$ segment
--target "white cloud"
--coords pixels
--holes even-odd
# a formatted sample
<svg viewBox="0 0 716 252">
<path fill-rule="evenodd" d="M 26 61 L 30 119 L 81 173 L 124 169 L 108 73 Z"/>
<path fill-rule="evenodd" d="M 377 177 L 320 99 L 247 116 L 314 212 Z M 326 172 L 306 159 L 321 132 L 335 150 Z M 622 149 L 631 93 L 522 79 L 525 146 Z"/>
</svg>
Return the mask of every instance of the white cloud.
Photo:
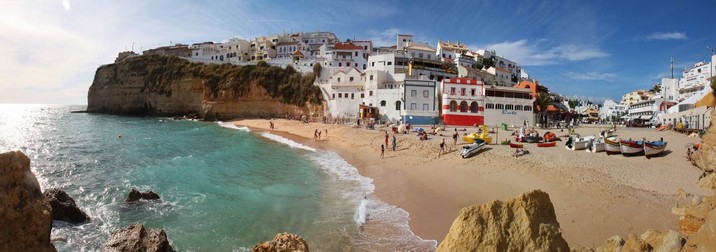
<svg viewBox="0 0 716 252">
<path fill-rule="evenodd" d="M 667 33 L 661 32 L 657 32 L 643 37 L 640 37 L 644 40 L 684 40 L 688 39 L 687 35 L 683 32 L 673 32 Z"/>
<path fill-rule="evenodd" d="M 396 35 L 401 34 L 401 30 L 397 28 L 389 28 L 382 31 L 374 30 L 370 30 L 367 32 L 373 42 L 373 47 L 386 46 L 391 46 L 395 45 L 396 41 Z"/>
<path fill-rule="evenodd" d="M 514 61 L 523 66 L 539 66 L 563 63 L 565 61 L 580 61 L 608 57 L 609 54 L 590 46 L 585 45 L 565 44 L 552 47 L 540 46 L 541 43 L 530 44 L 526 38 L 518 41 L 507 41 L 493 44 L 489 44 L 483 47 L 489 50 L 495 50 L 497 54 Z"/>
<path fill-rule="evenodd" d="M 617 75 L 613 73 L 605 73 L 591 72 L 581 73 L 569 72 L 564 75 L 567 77 L 576 80 L 592 80 L 611 81 L 616 79 Z"/>
</svg>

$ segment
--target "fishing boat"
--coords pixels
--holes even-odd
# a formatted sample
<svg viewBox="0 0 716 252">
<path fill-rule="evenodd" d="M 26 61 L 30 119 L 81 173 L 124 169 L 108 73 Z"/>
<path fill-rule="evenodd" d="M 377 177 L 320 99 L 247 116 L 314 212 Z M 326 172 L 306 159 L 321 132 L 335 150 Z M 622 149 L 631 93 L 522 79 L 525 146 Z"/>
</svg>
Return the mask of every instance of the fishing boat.
<svg viewBox="0 0 716 252">
<path fill-rule="evenodd" d="M 536 143 L 540 142 L 543 138 L 539 136 L 526 136 L 525 138 L 524 136 L 524 141 L 530 143 Z"/>
<path fill-rule="evenodd" d="M 481 139 L 477 139 L 471 144 L 463 147 L 460 154 L 462 158 L 466 158 L 474 154 L 479 152 L 481 150 L 486 146 L 486 142 Z"/>
<path fill-rule="evenodd" d="M 510 148 L 523 148 L 523 144 L 511 143 L 509 144 Z"/>
<path fill-rule="evenodd" d="M 554 147 L 556 146 L 556 142 L 552 141 L 554 142 L 545 142 L 537 143 L 537 146 L 540 147 Z"/>
<path fill-rule="evenodd" d="M 588 144 L 586 151 L 594 153 L 598 152 L 605 151 L 605 140 L 603 137 L 599 137 L 591 140 L 590 141 Z"/>
<path fill-rule="evenodd" d="M 621 140 L 619 141 L 620 145 L 620 148 L 622 155 L 626 156 L 635 155 L 639 155 L 643 153 L 644 152 L 643 141 Z"/>
<path fill-rule="evenodd" d="M 474 132 L 474 133 L 463 136 L 462 139 L 465 142 L 470 143 L 474 143 L 476 139 L 480 139 L 484 140 L 486 144 L 490 144 L 492 139 L 488 134 L 487 126 L 483 125 L 481 127 L 481 132 Z"/>
<path fill-rule="evenodd" d="M 612 136 L 604 139 L 605 146 L 604 144 L 605 150 L 607 155 L 616 154 L 620 154 L 621 150 L 619 142 L 616 136 Z"/>
<path fill-rule="evenodd" d="M 567 142 L 566 141 L 565 147 L 570 150 L 581 150 L 586 149 L 588 144 L 591 140 L 595 138 L 594 136 L 589 136 L 585 137 L 570 137 Z"/>
<path fill-rule="evenodd" d="M 643 150 L 646 157 L 646 158 L 650 158 L 654 156 L 660 155 L 666 148 L 667 144 L 668 143 L 663 141 L 663 137 L 658 141 L 646 141 L 644 138 L 643 146 Z"/>
</svg>

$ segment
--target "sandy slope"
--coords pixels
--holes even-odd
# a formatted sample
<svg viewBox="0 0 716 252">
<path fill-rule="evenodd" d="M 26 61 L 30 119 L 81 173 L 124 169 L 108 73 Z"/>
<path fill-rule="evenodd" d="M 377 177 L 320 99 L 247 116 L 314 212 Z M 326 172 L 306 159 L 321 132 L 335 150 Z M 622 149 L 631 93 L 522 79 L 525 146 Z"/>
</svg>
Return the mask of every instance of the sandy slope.
<svg viewBox="0 0 716 252">
<path fill-rule="evenodd" d="M 600 244 L 613 234 L 625 235 L 630 232 L 641 233 L 648 229 L 677 229 L 678 218 L 670 213 L 672 205 L 690 200 L 677 197 L 676 192 L 680 188 L 691 194 L 704 195 L 710 193 L 696 187 L 695 182 L 702 173 L 685 160 L 685 145 L 700 140 L 671 132 L 657 132 L 652 129 L 620 128 L 617 133 L 621 138 L 656 139 L 663 137 L 669 144 L 666 155 L 648 160 L 644 157 L 628 157 L 566 150 L 563 141 L 553 148 L 539 148 L 533 144 L 524 144 L 531 154 L 517 158 L 510 156 L 513 150 L 506 146 L 491 145 L 479 155 L 466 159 L 459 157 L 460 139 L 457 146 L 452 146 L 451 128 L 443 132 L 452 150 L 438 158 L 440 136 L 433 136 L 427 141 L 421 141 L 413 134 L 398 135 L 397 152 L 387 151 L 384 159 L 379 158 L 380 146 L 384 140 L 384 131 L 360 129 L 330 124 L 312 123 L 305 124 L 297 121 L 275 120 L 275 132 L 313 146 L 336 151 L 366 176 L 373 178 L 376 186 L 375 196 L 388 203 L 399 206 L 411 214 L 411 229 L 424 239 L 442 240 L 462 207 L 498 199 L 506 199 L 533 189 L 540 189 L 549 193 L 553 203 L 566 240 L 571 244 L 591 245 Z M 269 120 L 240 120 L 233 123 L 257 129 L 269 130 Z M 601 128 L 584 126 L 576 130 L 581 134 L 596 134 Z M 312 141 L 315 129 L 323 130 L 322 141 Z M 499 131 L 499 140 L 510 139 L 511 132 Z M 326 139 L 325 128 L 329 132 Z M 467 132 L 475 131 L 468 127 Z"/>
</svg>

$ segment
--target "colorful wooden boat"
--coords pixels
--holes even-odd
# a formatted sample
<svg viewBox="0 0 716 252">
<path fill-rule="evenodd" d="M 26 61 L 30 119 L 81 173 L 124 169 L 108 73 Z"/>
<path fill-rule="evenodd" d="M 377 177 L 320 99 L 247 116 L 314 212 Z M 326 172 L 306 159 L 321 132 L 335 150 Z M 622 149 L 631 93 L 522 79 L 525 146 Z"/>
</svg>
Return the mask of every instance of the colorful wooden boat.
<svg viewBox="0 0 716 252">
<path fill-rule="evenodd" d="M 523 144 L 511 143 L 509 144 L 510 148 L 523 148 Z"/>
<path fill-rule="evenodd" d="M 650 158 L 654 156 L 661 155 L 659 154 L 663 153 L 666 148 L 668 142 L 664 142 L 662 138 L 658 141 L 648 141 L 644 140 L 643 145 L 643 150 L 646 157 L 646 158 Z"/>
<path fill-rule="evenodd" d="M 605 140 L 603 137 L 599 137 L 590 141 L 587 146 L 586 151 L 594 153 L 598 152 L 605 151 Z"/>
<path fill-rule="evenodd" d="M 570 150 L 581 150 L 586 149 L 589 142 L 591 140 L 595 138 L 594 136 L 589 136 L 585 137 L 570 137 L 566 143 L 565 142 L 565 147 Z"/>
<path fill-rule="evenodd" d="M 552 141 L 554 142 L 545 142 L 537 143 L 537 146 L 540 147 L 554 147 L 556 146 L 556 142 Z"/>
<path fill-rule="evenodd" d="M 618 140 L 616 136 L 612 136 L 604 139 L 605 146 L 604 144 L 605 150 L 607 155 L 616 154 L 620 154 L 621 152 L 621 148 Z"/>
<path fill-rule="evenodd" d="M 635 155 L 639 155 L 644 153 L 643 141 L 621 140 L 619 142 L 620 144 L 620 148 L 622 155 L 626 156 Z"/>
</svg>

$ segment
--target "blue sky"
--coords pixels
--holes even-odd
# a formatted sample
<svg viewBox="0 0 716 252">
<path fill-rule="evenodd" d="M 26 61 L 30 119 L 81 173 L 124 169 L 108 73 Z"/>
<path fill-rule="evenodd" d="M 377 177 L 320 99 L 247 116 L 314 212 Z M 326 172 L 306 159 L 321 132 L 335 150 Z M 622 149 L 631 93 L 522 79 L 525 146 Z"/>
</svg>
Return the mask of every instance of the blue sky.
<svg viewBox="0 0 716 252">
<path fill-rule="evenodd" d="M 648 89 L 662 76 L 669 75 L 669 57 L 675 56 L 675 73 L 678 77 L 683 68 L 708 59 L 708 47 L 716 48 L 716 1 L 471 1 L 205 1 L 146 1 L 8 0 L 0 2 L 0 89 L 0 103 L 43 103 L 86 104 L 86 96 L 97 66 L 113 62 L 118 52 L 134 47 L 135 51 L 180 42 L 224 41 L 234 37 L 247 38 L 284 32 L 327 30 L 336 33 L 340 39 L 372 39 L 376 45 L 393 45 L 397 33 L 415 35 L 416 40 L 435 46 L 438 39 L 464 42 L 472 49 L 488 48 L 519 63 L 531 76 L 555 91 L 568 96 L 590 97 L 597 102 L 607 98 L 618 99 L 626 92 L 638 89 Z"/>
</svg>

